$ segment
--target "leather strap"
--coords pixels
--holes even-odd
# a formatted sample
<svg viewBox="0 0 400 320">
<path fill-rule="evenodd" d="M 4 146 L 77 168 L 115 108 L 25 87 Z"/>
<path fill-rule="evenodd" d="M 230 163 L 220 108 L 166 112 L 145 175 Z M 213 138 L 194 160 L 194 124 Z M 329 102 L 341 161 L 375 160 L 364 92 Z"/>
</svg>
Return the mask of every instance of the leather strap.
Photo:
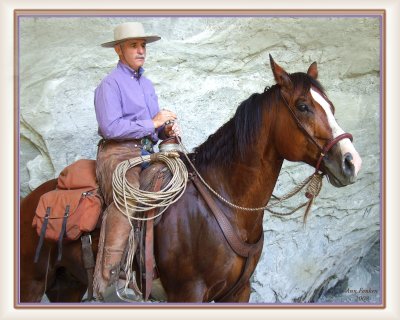
<svg viewBox="0 0 400 320">
<path fill-rule="evenodd" d="M 144 300 L 147 301 L 149 297 L 151 292 L 154 272 L 153 273 L 154 265 L 154 219 L 146 220 L 145 250 L 145 286 L 144 290 L 143 295 Z M 159 172 L 155 182 L 153 192 L 160 191 L 163 180 L 163 175 Z M 151 218 L 155 216 L 156 210 L 155 208 L 148 211 L 146 215 L 147 218 Z"/>
<path fill-rule="evenodd" d="M 191 178 L 195 186 L 211 210 L 215 217 L 221 230 L 227 241 L 230 246 L 235 253 L 242 257 L 248 257 L 252 255 L 262 249 L 263 241 L 263 232 L 260 238 L 256 243 L 252 244 L 247 243 L 242 240 L 234 229 L 232 225 L 224 214 L 217 205 L 211 195 L 206 188 L 201 182 L 196 175 L 191 175 Z"/>
<path fill-rule="evenodd" d="M 94 256 L 92 248 L 92 242 L 90 233 L 86 233 L 88 234 L 83 234 L 81 237 L 82 253 L 82 258 L 84 267 L 86 270 L 88 281 L 87 296 L 85 300 L 85 301 L 89 301 L 93 300 L 93 285 L 94 273 L 95 263 Z"/>
<path fill-rule="evenodd" d="M 47 207 L 46 209 L 46 213 L 44 217 L 44 219 L 41 230 L 38 244 L 36 250 L 34 259 L 34 263 L 37 263 L 39 259 L 40 252 L 43 245 L 44 239 L 44 237 L 46 232 L 48 221 L 50 215 L 51 209 L 51 207 Z"/>
<path fill-rule="evenodd" d="M 226 292 L 223 296 L 218 298 L 219 301 L 223 301 L 226 298 L 232 295 L 240 288 L 245 284 L 245 282 L 249 280 L 251 276 L 252 271 L 249 267 L 251 261 L 253 257 L 253 256 L 246 258 L 245 264 L 242 270 L 241 275 L 238 280 L 231 289 Z"/>
<path fill-rule="evenodd" d="M 262 231 L 260 239 L 256 243 L 252 244 L 245 243 L 238 235 L 224 213 L 219 209 L 211 195 L 195 174 L 191 174 L 190 177 L 197 189 L 204 199 L 214 215 L 228 243 L 234 252 L 240 256 L 246 259 L 245 263 L 238 281 L 221 297 L 217 300 L 223 301 L 227 297 L 233 294 L 248 281 L 253 271 L 249 266 L 251 262 L 262 250 L 264 238 L 264 234 Z"/>
<path fill-rule="evenodd" d="M 66 208 L 63 219 L 62 226 L 59 237 L 58 242 L 58 256 L 57 260 L 60 261 L 61 261 L 62 255 L 62 250 L 63 240 L 66 230 L 67 219 L 68 219 L 70 209 L 70 205 L 67 205 Z"/>
<path fill-rule="evenodd" d="M 289 104 L 280 91 L 281 95 L 281 96 L 285 104 L 292 116 L 300 130 L 304 131 L 303 132 L 317 148 L 318 148 L 321 152 L 323 148 L 320 145 L 316 140 L 308 131 L 303 125 L 292 109 L 289 105 Z"/>
</svg>

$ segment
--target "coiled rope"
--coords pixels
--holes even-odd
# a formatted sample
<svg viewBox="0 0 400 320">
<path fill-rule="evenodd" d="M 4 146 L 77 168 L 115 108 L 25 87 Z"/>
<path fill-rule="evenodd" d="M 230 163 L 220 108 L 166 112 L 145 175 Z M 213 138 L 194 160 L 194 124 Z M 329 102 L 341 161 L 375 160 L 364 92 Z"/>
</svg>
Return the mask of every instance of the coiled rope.
<svg viewBox="0 0 400 320">
<path fill-rule="evenodd" d="M 119 211 L 126 215 L 130 219 L 143 221 L 157 218 L 172 204 L 179 200 L 185 191 L 188 178 L 188 172 L 186 167 L 177 152 L 161 152 L 150 155 L 138 157 L 121 162 L 116 168 L 113 174 L 112 184 L 113 188 L 113 196 L 114 202 Z M 149 161 L 151 162 L 160 161 L 165 163 L 172 174 L 172 178 L 159 192 L 154 192 L 142 190 L 131 184 L 126 178 L 126 174 L 128 170 L 136 166 Z M 153 217 L 147 218 L 138 216 L 138 213 L 145 212 L 155 208 L 161 208 L 160 212 Z"/>
</svg>

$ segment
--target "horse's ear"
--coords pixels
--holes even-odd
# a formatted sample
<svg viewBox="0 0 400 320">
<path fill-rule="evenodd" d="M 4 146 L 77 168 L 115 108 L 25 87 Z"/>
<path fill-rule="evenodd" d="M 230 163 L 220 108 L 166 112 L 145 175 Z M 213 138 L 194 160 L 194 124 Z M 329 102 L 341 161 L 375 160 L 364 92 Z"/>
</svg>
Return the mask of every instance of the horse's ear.
<svg viewBox="0 0 400 320">
<path fill-rule="evenodd" d="M 307 74 L 314 79 L 317 79 L 318 77 L 318 72 L 317 63 L 315 62 L 313 62 L 308 69 Z"/>
<path fill-rule="evenodd" d="M 285 70 L 276 63 L 273 59 L 271 55 L 269 55 L 271 68 L 275 79 L 276 83 L 282 87 L 289 89 L 293 88 L 292 87 L 292 83 L 289 76 Z"/>
</svg>

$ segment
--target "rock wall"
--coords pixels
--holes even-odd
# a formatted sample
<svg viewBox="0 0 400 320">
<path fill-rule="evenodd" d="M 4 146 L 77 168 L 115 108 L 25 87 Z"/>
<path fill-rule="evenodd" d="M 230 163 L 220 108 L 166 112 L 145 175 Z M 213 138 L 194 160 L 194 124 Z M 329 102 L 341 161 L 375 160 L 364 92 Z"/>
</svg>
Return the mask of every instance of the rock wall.
<svg viewBox="0 0 400 320">
<path fill-rule="evenodd" d="M 174 111 L 178 114 L 185 144 L 190 148 L 199 144 L 232 116 L 240 102 L 254 92 L 261 92 L 265 86 L 274 84 L 268 61 L 268 53 L 289 72 L 305 71 L 314 60 L 318 62 L 319 78 L 336 107 L 336 117 L 343 128 L 353 134 L 356 147 L 363 158 L 363 168 L 356 184 L 337 190 L 326 182 L 305 227 L 300 213 L 284 218 L 265 214 L 265 244 L 261 260 L 253 277 L 251 301 L 259 303 L 318 301 L 319 296 L 350 275 L 360 260 L 380 238 L 380 64 L 379 60 L 380 40 L 380 23 L 378 18 L 330 17 L 161 17 L 157 18 L 113 17 L 21 17 L 19 21 L 20 155 L 20 188 L 22 197 L 46 180 L 55 177 L 67 165 L 80 158 L 95 158 L 98 135 L 93 103 L 93 91 L 102 78 L 116 65 L 117 57 L 113 50 L 99 47 L 100 43 L 112 40 L 112 28 L 123 21 L 142 21 L 148 31 L 160 35 L 163 40 L 148 45 L 148 57 L 145 67 L 147 76 L 154 82 L 159 98 L 160 106 Z M 302 181 L 312 170 L 305 165 L 285 163 L 275 191 L 276 195 L 285 193 L 297 182 Z M 380 290 L 379 281 L 374 283 L 375 289 Z"/>
</svg>

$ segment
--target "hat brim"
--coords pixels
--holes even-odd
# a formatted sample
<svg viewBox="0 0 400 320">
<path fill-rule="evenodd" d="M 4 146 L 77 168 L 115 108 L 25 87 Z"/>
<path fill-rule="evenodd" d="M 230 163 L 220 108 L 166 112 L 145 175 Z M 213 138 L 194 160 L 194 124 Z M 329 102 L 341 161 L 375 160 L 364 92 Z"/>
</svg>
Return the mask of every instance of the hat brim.
<svg viewBox="0 0 400 320">
<path fill-rule="evenodd" d="M 147 36 L 145 37 L 131 37 L 113 41 L 107 42 L 100 45 L 103 47 L 110 48 L 115 46 L 115 45 L 123 42 L 127 40 L 135 39 L 146 40 L 146 43 L 151 43 L 157 41 L 161 39 L 161 37 L 157 36 Z"/>
</svg>

